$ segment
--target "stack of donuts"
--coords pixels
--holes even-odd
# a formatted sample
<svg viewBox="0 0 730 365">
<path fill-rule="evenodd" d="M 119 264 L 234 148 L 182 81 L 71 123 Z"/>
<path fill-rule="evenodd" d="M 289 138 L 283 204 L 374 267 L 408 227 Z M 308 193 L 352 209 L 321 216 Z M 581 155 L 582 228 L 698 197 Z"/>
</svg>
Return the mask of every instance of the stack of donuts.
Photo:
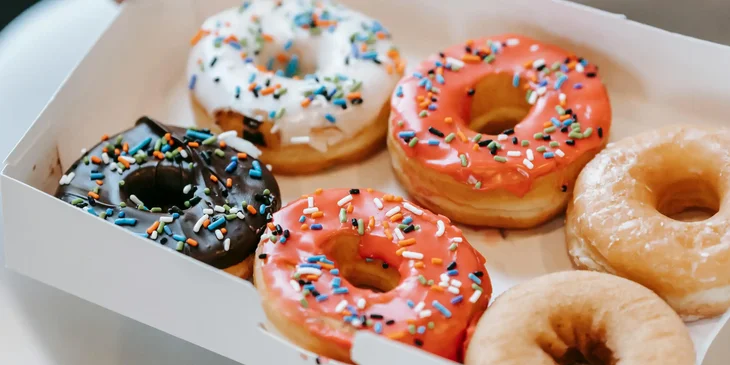
<svg viewBox="0 0 730 365">
<path fill-rule="evenodd" d="M 100 139 L 62 177 L 56 195 L 60 199 L 154 242 L 255 283 L 270 322 L 268 326 L 300 347 L 325 357 L 351 363 L 350 351 L 356 331 L 370 331 L 448 359 L 469 364 L 694 364 L 694 349 L 684 322 L 716 316 L 730 308 L 730 236 L 725 194 L 730 185 L 730 130 L 672 126 L 609 143 L 613 111 L 597 65 L 565 49 L 517 34 L 487 35 L 441 49 L 405 72 L 406 65 L 386 28 L 376 20 L 330 1 L 256 0 L 211 16 L 193 37 L 186 75 L 194 108 L 202 110 L 225 132 L 168 126 L 143 116 L 132 129 Z M 548 274 L 508 289 L 491 304 L 492 286 L 485 259 L 454 224 L 524 230 L 540 225 L 565 213 L 566 251 L 578 270 Z M 304 175 L 363 160 L 387 145 L 394 174 L 410 198 L 361 186 L 317 190 L 283 206 L 274 174 Z M 692 207 L 712 211 L 708 219 L 689 221 L 677 216 Z"/>
</svg>

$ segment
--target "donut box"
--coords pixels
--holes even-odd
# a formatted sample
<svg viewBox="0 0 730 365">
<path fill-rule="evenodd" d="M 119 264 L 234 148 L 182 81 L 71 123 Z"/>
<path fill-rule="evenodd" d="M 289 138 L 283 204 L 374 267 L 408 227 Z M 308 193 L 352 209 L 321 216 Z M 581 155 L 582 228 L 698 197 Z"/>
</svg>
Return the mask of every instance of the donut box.
<svg viewBox="0 0 730 365">
<path fill-rule="evenodd" d="M 325 362 L 316 355 L 302 350 L 263 328 L 266 321 L 260 298 L 251 284 L 146 240 L 67 204 L 52 195 L 63 172 L 79 157 L 79 149 L 95 144 L 103 134 L 127 129 L 143 114 L 172 125 L 216 127 L 192 107 L 185 72 L 190 37 L 208 15 L 237 4 L 235 0 L 139 0 L 120 6 L 116 18 L 46 107 L 5 162 L 1 177 L 6 265 L 13 270 L 244 364 L 311 364 Z M 614 116 L 612 140 L 674 122 L 688 122 L 713 126 L 727 125 L 724 106 L 730 103 L 730 84 L 722 82 L 725 65 L 730 64 L 730 48 L 674 34 L 627 20 L 620 16 L 565 2 L 539 0 L 431 2 L 413 0 L 347 1 L 342 2 L 380 20 L 393 34 L 402 54 L 413 64 L 438 49 L 471 38 L 509 32 L 564 46 L 598 64 L 610 94 Z M 495 297 L 515 284 L 546 273 L 572 269 L 565 247 L 562 216 L 544 225 L 527 231 L 462 228 L 467 239 L 486 257 Z M 305 177 L 277 176 L 284 204 L 318 188 L 368 187 L 396 194 L 404 194 L 391 169 L 388 152 L 384 150 L 364 162 Z M 351 355 L 358 364 L 449 364 L 446 360 L 366 332 L 357 333 Z M 726 316 L 688 324 L 700 364 L 726 364 L 730 331 Z"/>
</svg>

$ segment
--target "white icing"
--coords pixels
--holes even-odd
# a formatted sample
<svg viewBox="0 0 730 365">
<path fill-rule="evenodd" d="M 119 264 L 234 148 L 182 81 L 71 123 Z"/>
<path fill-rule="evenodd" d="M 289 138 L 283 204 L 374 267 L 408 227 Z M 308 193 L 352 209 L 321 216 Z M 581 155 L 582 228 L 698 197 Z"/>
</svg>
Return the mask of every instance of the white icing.
<svg viewBox="0 0 730 365">
<path fill-rule="evenodd" d="M 296 21 L 310 19 L 307 13 L 312 11 L 311 1 L 285 0 L 280 7 L 274 0 L 247 1 L 243 6 L 224 11 L 206 20 L 200 29 L 207 32 L 193 47 L 188 63 L 188 76 L 196 99 L 211 115 L 220 110 L 231 110 L 250 117 L 272 122 L 283 144 L 300 143 L 310 137 L 307 144 L 320 151 L 358 133 L 376 118 L 399 78 L 394 61 L 387 55 L 392 46 L 388 32 L 375 20 L 342 6 L 323 1 L 324 6 L 314 11 L 319 18 L 337 19 L 336 26 L 321 29 L 320 35 L 311 35 L 310 30 L 297 25 Z M 255 65 L 266 67 L 268 61 L 281 53 L 298 56 L 300 76 L 310 73 L 318 76 L 320 83 L 311 78 L 298 80 L 288 77 L 258 70 Z M 316 95 L 307 108 L 301 105 L 305 92 L 313 91 L 324 85 L 329 93 L 337 84 L 333 81 L 325 81 L 325 77 L 334 78 L 341 74 L 348 79 L 339 81 L 347 104 L 347 110 L 329 101 L 322 95 Z M 255 83 L 265 88 L 266 79 L 270 79 L 270 87 L 279 84 L 288 91 L 277 100 L 270 94 L 256 97 L 248 88 L 252 76 Z M 374 60 L 354 57 L 350 40 L 353 33 L 362 36 L 355 42 L 359 54 L 363 54 L 360 48 L 368 37 L 375 40 L 365 53 L 375 52 L 379 65 Z M 345 97 L 357 82 L 362 82 L 359 90 L 363 103 L 355 106 Z M 273 71 L 280 69 L 286 73 L 288 62 L 274 61 Z M 385 35 L 384 39 L 379 39 L 372 30 L 376 30 Z M 249 63 L 241 56 L 244 52 L 253 60 Z M 328 114 L 335 118 L 334 124 L 325 118 Z M 241 89 L 239 98 L 235 98 L 237 86 Z M 238 41 L 226 41 L 232 34 Z M 269 41 L 258 35 L 259 28 Z M 286 44 L 291 41 L 291 47 L 285 52 Z M 258 56 L 253 53 L 262 44 Z M 255 16 L 261 20 L 257 23 L 251 18 Z M 349 55 L 349 66 L 344 62 Z M 272 111 L 277 115 L 270 117 Z"/>
</svg>

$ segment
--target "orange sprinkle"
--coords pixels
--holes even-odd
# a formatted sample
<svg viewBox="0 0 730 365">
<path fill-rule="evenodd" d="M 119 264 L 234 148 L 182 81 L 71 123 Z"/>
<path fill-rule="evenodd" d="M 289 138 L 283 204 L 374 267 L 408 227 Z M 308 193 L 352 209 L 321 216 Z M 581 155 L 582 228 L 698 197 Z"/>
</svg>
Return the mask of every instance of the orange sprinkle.
<svg viewBox="0 0 730 365">
<path fill-rule="evenodd" d="M 116 156 L 120 155 L 120 150 L 117 148 L 115 148 L 115 155 L 118 155 Z"/>
<path fill-rule="evenodd" d="M 308 281 L 318 281 L 319 277 L 320 276 L 314 275 L 306 275 L 302 277 L 303 280 Z"/>
<path fill-rule="evenodd" d="M 188 238 L 186 241 L 187 244 L 193 247 L 197 247 L 198 246 L 198 242 L 195 240 L 191 238 Z"/>
<path fill-rule="evenodd" d="M 122 163 L 125 167 L 125 168 L 129 169 L 130 167 L 130 163 L 125 159 L 118 159 L 118 161 Z"/>
<path fill-rule="evenodd" d="M 103 181 L 101 180 L 95 180 L 95 183 L 100 186 L 103 185 Z"/>
<path fill-rule="evenodd" d="M 474 151 L 478 151 L 479 150 L 479 146 L 478 144 L 474 144 L 472 148 Z"/>
<path fill-rule="evenodd" d="M 285 53 L 278 53 L 276 57 L 277 61 L 284 63 L 288 61 L 289 60 L 289 56 Z"/>
<path fill-rule="evenodd" d="M 123 145 L 123 151 L 128 152 L 129 150 L 129 146 L 127 142 L 126 141 Z"/>
<path fill-rule="evenodd" d="M 533 61 L 529 60 L 527 61 L 523 64 L 524 69 L 525 68 L 530 69 L 532 68 Z"/>
<path fill-rule="evenodd" d="M 247 58 L 248 54 L 245 52 L 241 52 L 241 54 L 240 55 L 242 59 L 243 59 Z"/>
<path fill-rule="evenodd" d="M 428 107 L 430 105 L 431 101 L 429 100 L 425 100 L 419 104 L 419 107 L 424 108 Z"/>
<path fill-rule="evenodd" d="M 197 43 L 206 35 L 210 33 L 201 29 L 191 38 L 190 43 L 190 45 L 193 46 L 197 44 Z"/>
<path fill-rule="evenodd" d="M 227 234 L 227 230 L 224 226 L 224 228 L 221 228 L 220 230 L 223 235 Z"/>
<path fill-rule="evenodd" d="M 432 285 L 431 288 L 431 290 L 440 292 L 444 292 L 444 288 L 441 287 L 437 285 Z"/>
<path fill-rule="evenodd" d="M 203 223 L 203 227 L 206 228 L 208 227 L 211 222 L 210 223 L 210 219 L 206 219 Z"/>
<path fill-rule="evenodd" d="M 231 188 L 232 186 L 232 180 L 231 178 L 227 178 L 226 183 L 227 184 L 225 184 L 227 188 Z"/>
<path fill-rule="evenodd" d="M 247 154 L 245 153 L 237 153 L 237 158 L 242 160 L 247 158 Z"/>
<path fill-rule="evenodd" d="M 387 239 L 392 241 L 393 237 L 389 229 L 385 229 L 384 231 Z"/>
<path fill-rule="evenodd" d="M 361 97 L 361 93 L 359 92 L 350 92 L 352 93 L 348 93 L 346 97 L 349 101 L 350 100 L 356 99 Z"/>
<path fill-rule="evenodd" d="M 248 212 L 254 215 L 256 214 L 256 210 L 253 206 L 249 204 L 248 206 L 247 204 L 246 210 L 247 208 Z"/>
<path fill-rule="evenodd" d="M 466 62 L 467 63 L 477 63 L 481 61 L 481 58 L 478 56 L 470 54 L 466 54 L 462 56 L 462 61 Z"/>
<path fill-rule="evenodd" d="M 564 121 L 572 117 L 570 116 L 572 115 L 566 114 L 559 116 L 559 120 Z"/>
<path fill-rule="evenodd" d="M 108 134 L 104 134 L 101 138 L 102 141 L 107 141 L 109 138 Z"/>
<path fill-rule="evenodd" d="M 267 228 L 272 231 L 274 231 L 276 229 L 274 224 L 270 222 L 268 223 L 267 224 Z"/>
<path fill-rule="evenodd" d="M 386 70 L 387 74 L 391 75 L 391 73 L 392 75 L 394 70 L 393 65 L 389 64 L 386 64 Z"/>
<path fill-rule="evenodd" d="M 406 66 L 406 63 L 402 61 L 400 62 L 398 62 L 396 66 L 396 72 L 400 74 L 403 74 L 405 70 Z"/>
<path fill-rule="evenodd" d="M 367 51 L 367 47 L 368 47 L 366 43 L 362 43 L 361 47 L 361 51 L 363 52 Z"/>
<path fill-rule="evenodd" d="M 221 149 L 222 149 L 226 148 L 227 144 L 226 145 L 225 141 L 220 141 L 219 145 Z"/>
<path fill-rule="evenodd" d="M 392 48 L 387 52 L 387 56 L 392 59 L 398 59 L 400 56 L 398 50 L 394 48 Z"/>
<path fill-rule="evenodd" d="M 98 194 L 93 192 L 94 191 L 89 191 L 87 195 L 90 197 L 91 197 L 98 200 L 100 198 Z"/>
<path fill-rule="evenodd" d="M 443 262 L 444 261 L 440 258 L 432 258 L 431 261 L 431 263 L 437 265 L 441 265 Z"/>
<path fill-rule="evenodd" d="M 351 203 L 349 204 L 348 205 L 346 212 L 347 210 L 347 213 L 352 213 L 354 211 L 354 207 Z"/>
<path fill-rule="evenodd" d="M 383 221 L 382 224 L 383 227 L 385 228 L 389 228 L 389 223 L 387 221 Z"/>
<path fill-rule="evenodd" d="M 319 264 L 321 267 L 329 270 L 330 269 L 334 269 L 334 265 L 326 263 L 320 262 Z"/>
<path fill-rule="evenodd" d="M 267 95 L 272 94 L 275 90 L 275 88 L 273 87 L 269 87 L 262 89 L 259 93 L 262 95 Z"/>
<path fill-rule="evenodd" d="M 303 230 L 307 230 L 309 229 L 309 225 L 305 223 L 301 225 L 300 229 Z"/>
<path fill-rule="evenodd" d="M 323 191 L 323 189 L 321 188 L 317 188 L 314 193 L 316 195 L 318 195 L 322 193 Z"/>
<path fill-rule="evenodd" d="M 165 158 L 164 154 L 163 154 L 159 151 L 154 151 L 153 153 L 153 157 L 154 156 L 160 160 L 164 160 Z"/>
<path fill-rule="evenodd" d="M 452 123 L 453 121 L 452 117 L 445 117 L 444 122 L 448 124 Z"/>
<path fill-rule="evenodd" d="M 218 178 L 214 175 L 211 174 L 210 176 L 210 180 L 214 182 L 218 182 Z"/>
<path fill-rule="evenodd" d="M 474 43 L 474 40 L 472 39 L 470 39 L 466 41 L 466 45 L 471 47 Z"/>
<path fill-rule="evenodd" d="M 395 222 L 402 219 L 403 217 L 404 216 L 400 213 L 398 213 L 389 218 L 391 222 Z"/>
<path fill-rule="evenodd" d="M 254 82 L 250 84 L 249 83 L 248 91 L 252 91 L 256 88 L 257 84 Z"/>
<path fill-rule="evenodd" d="M 405 247 L 410 246 L 416 244 L 416 239 L 414 238 L 410 238 L 408 239 L 402 240 L 398 242 L 398 245 L 401 247 Z"/>
<path fill-rule="evenodd" d="M 102 152 L 107 153 L 109 152 L 107 147 L 104 147 L 102 150 Z"/>
<path fill-rule="evenodd" d="M 370 193 L 371 193 L 375 190 L 371 188 L 370 188 L 366 188 L 366 191 Z"/>
<path fill-rule="evenodd" d="M 99 164 L 103 161 L 97 156 L 91 156 L 91 159 L 92 163 L 97 164 Z"/>
<path fill-rule="evenodd" d="M 301 106 L 306 108 L 307 107 L 311 104 L 311 100 L 308 98 L 304 98 L 301 102 L 300 104 Z"/>
<path fill-rule="evenodd" d="M 375 225 L 375 221 L 374 216 L 370 216 L 369 219 L 368 226 L 371 230 Z"/>
<path fill-rule="evenodd" d="M 553 125 L 552 122 L 548 121 L 544 123 L 543 126 L 545 128 L 549 127 Z"/>
<path fill-rule="evenodd" d="M 156 221 L 146 230 L 147 234 L 152 234 L 152 232 L 156 230 L 159 227 L 160 223 L 159 221 Z"/>
<path fill-rule="evenodd" d="M 274 40 L 273 36 L 272 36 L 269 34 L 263 33 L 265 34 L 262 34 L 263 39 L 267 42 L 270 42 Z"/>
<path fill-rule="evenodd" d="M 421 261 L 419 261 L 414 264 L 415 269 L 416 268 L 425 268 L 425 264 Z"/>
<path fill-rule="evenodd" d="M 317 219 L 315 218 L 320 218 L 324 216 L 324 213 L 322 211 L 318 211 L 313 213 L 312 212 L 311 217 Z"/>
<path fill-rule="evenodd" d="M 416 98 L 417 101 L 422 102 L 425 98 L 426 97 L 422 95 L 418 95 Z"/>
<path fill-rule="evenodd" d="M 466 136 L 459 130 L 457 130 L 457 135 L 460 139 L 463 142 L 467 142 L 468 140 Z"/>
<path fill-rule="evenodd" d="M 387 337 L 394 340 L 398 340 L 403 338 L 404 336 L 405 338 L 405 332 L 403 331 L 399 332 L 396 332 L 388 334 Z"/>
<path fill-rule="evenodd" d="M 396 252 L 396 254 L 399 256 L 401 256 L 404 251 L 406 251 L 406 247 L 403 247 L 399 249 Z"/>
</svg>

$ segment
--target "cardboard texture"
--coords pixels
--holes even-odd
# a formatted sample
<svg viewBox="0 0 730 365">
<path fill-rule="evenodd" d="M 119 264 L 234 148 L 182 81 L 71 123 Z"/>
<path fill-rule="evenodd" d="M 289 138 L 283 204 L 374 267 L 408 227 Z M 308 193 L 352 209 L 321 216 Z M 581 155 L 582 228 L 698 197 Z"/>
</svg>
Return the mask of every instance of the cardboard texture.
<svg viewBox="0 0 730 365">
<path fill-rule="evenodd" d="M 6 265 L 11 269 L 247 365 L 313 363 L 316 355 L 308 354 L 261 328 L 266 321 L 254 286 L 139 237 L 52 197 L 62 172 L 79 157 L 79 149 L 96 144 L 100 135 L 128 129 L 139 116 L 146 115 L 164 122 L 184 126 L 216 127 L 191 105 L 184 71 L 189 49 L 189 39 L 207 16 L 239 3 L 234 0 L 144 0 L 123 4 L 117 17 L 51 101 L 8 158 L 1 177 L 5 228 Z M 674 34 L 630 21 L 624 17 L 561 1 L 512 0 L 466 0 L 453 2 L 408 0 L 343 1 L 382 21 L 390 30 L 411 64 L 444 47 L 470 38 L 501 33 L 518 33 L 565 47 L 599 65 L 611 97 L 614 115 L 613 140 L 670 123 L 725 125 L 725 108 L 730 102 L 730 83 L 717 81 L 728 77 L 725 70 L 730 61 L 730 48 Z M 546 273 L 571 269 L 563 234 L 563 217 L 529 231 L 463 230 L 466 236 L 486 257 L 496 296 L 515 284 Z M 284 203 L 319 188 L 365 186 L 403 195 L 392 173 L 387 150 L 360 164 L 305 177 L 278 177 Z M 352 356 L 359 364 L 448 364 L 444 360 L 369 333 L 357 334 Z M 726 345 L 730 339 L 726 316 L 689 324 L 700 362 L 716 334 Z M 727 347 L 718 345 L 710 351 L 705 365 L 725 364 L 729 355 Z"/>
</svg>

